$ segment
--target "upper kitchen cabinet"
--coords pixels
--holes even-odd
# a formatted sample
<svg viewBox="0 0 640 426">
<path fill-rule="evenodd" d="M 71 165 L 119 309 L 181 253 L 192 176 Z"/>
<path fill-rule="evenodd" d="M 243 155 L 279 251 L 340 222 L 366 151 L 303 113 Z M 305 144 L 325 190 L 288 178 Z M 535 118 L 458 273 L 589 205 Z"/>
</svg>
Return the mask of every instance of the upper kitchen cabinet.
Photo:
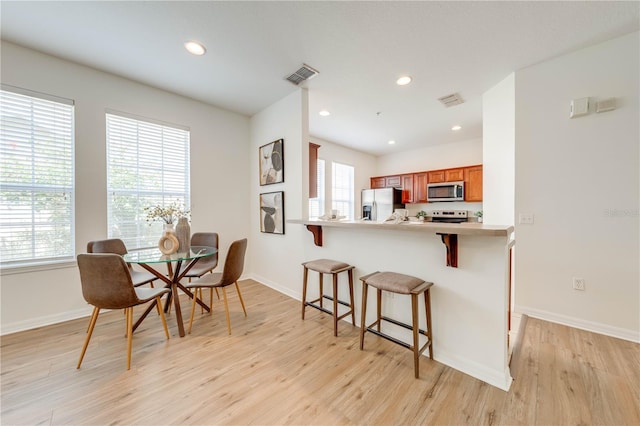
<svg viewBox="0 0 640 426">
<path fill-rule="evenodd" d="M 483 166 L 481 165 L 464 168 L 464 172 L 465 192 L 465 201 L 470 202 L 475 202 L 482 201 L 483 197 Z"/>
<path fill-rule="evenodd" d="M 389 188 L 402 188 L 402 181 L 400 175 L 393 175 L 395 176 L 390 176 L 374 177 L 370 178 L 370 189 Z"/>
<path fill-rule="evenodd" d="M 445 182 L 464 181 L 464 168 L 457 168 L 455 169 L 450 169 L 431 171 L 428 172 L 428 179 L 429 183 L 438 183 Z"/>
<path fill-rule="evenodd" d="M 413 183 L 414 187 L 413 192 L 413 203 L 427 203 L 427 194 L 428 172 L 423 172 L 419 173 L 413 173 Z"/>
<path fill-rule="evenodd" d="M 309 198 L 317 198 L 317 170 L 318 150 L 321 146 L 310 142 L 309 143 Z"/>
<path fill-rule="evenodd" d="M 414 203 L 414 196 L 415 192 L 414 187 L 414 174 L 407 174 L 401 176 L 402 191 L 402 203 Z"/>
</svg>

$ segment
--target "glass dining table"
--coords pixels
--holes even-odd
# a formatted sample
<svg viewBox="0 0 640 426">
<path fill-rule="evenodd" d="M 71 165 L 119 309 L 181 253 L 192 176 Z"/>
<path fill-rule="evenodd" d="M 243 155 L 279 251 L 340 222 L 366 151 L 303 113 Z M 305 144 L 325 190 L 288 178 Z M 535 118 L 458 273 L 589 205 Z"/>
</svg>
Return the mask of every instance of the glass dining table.
<svg viewBox="0 0 640 426">
<path fill-rule="evenodd" d="M 188 252 L 180 252 L 169 255 L 165 255 L 157 248 L 144 249 L 127 253 L 123 257 L 126 262 L 132 264 L 137 264 L 153 274 L 165 283 L 165 287 L 171 289 L 167 301 L 164 308 L 166 313 L 170 305 L 172 298 L 175 306 L 175 314 L 180 337 L 184 337 L 185 333 L 177 289 L 181 290 L 191 298 L 196 297 L 193 293 L 181 284 L 180 282 L 194 265 L 202 258 L 214 255 L 218 248 L 206 246 L 192 246 Z M 155 306 L 157 302 L 154 301 L 132 327 L 134 331 Z M 151 265 L 166 264 L 167 270 L 166 274 L 157 270 Z M 210 308 L 204 302 L 196 298 L 196 300 L 203 308 L 209 312 Z"/>
</svg>

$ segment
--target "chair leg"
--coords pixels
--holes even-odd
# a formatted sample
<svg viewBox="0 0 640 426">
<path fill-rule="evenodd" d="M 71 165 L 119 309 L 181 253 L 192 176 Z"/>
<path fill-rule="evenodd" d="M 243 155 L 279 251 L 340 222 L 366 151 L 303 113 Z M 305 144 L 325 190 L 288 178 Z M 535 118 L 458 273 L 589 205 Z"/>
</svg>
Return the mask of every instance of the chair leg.
<svg viewBox="0 0 640 426">
<path fill-rule="evenodd" d="M 429 340 L 429 358 L 433 360 L 433 352 L 432 333 L 431 312 L 430 293 L 430 289 L 427 289 L 424 293 L 425 309 L 426 319 L 427 331 L 426 329 L 427 336 Z"/>
<path fill-rule="evenodd" d="M 226 287 L 222 287 L 223 297 L 225 309 L 227 325 L 228 329 L 228 334 L 231 335 L 231 328 L 229 312 L 228 301 L 226 289 Z"/>
<path fill-rule="evenodd" d="M 381 325 L 382 299 L 382 291 L 381 289 L 377 289 L 377 331 L 380 332 L 381 330 Z"/>
<path fill-rule="evenodd" d="M 320 307 L 323 307 L 323 303 L 324 297 L 323 298 L 324 293 L 323 286 L 323 274 L 321 273 L 319 273 L 319 301 Z"/>
<path fill-rule="evenodd" d="M 166 321 L 163 310 L 162 309 L 158 309 L 158 312 L 160 316 L 167 339 L 171 338 L 170 337 Z M 156 306 L 159 307 L 161 304 L 160 296 L 156 297 Z"/>
<path fill-rule="evenodd" d="M 303 269 L 303 284 L 302 303 L 302 307 L 301 305 L 302 313 L 301 317 L 303 321 L 305 319 L 306 297 L 307 290 L 308 276 L 308 270 L 306 266 Z"/>
<path fill-rule="evenodd" d="M 413 347 L 414 366 L 415 378 L 419 378 L 419 359 L 420 355 L 419 340 L 419 332 L 418 309 L 418 301 L 417 294 L 411 294 L 412 321 Z"/>
<path fill-rule="evenodd" d="M 134 308 L 130 307 L 125 309 L 127 320 L 126 319 L 127 325 L 127 370 L 130 370 L 131 359 L 132 339 L 133 314 L 133 309 Z"/>
<path fill-rule="evenodd" d="M 332 274 L 333 294 L 333 313 L 334 333 L 334 337 L 337 337 L 338 317 L 338 289 L 337 285 L 338 279 L 336 272 Z"/>
<path fill-rule="evenodd" d="M 352 323 L 354 326 L 356 325 L 354 303 L 354 296 L 353 275 L 353 269 L 350 269 L 348 272 L 349 285 L 350 299 L 350 306 L 352 319 Z"/>
<path fill-rule="evenodd" d="M 194 291 L 194 296 L 192 299 L 192 304 L 189 323 L 188 334 L 190 334 L 192 329 L 193 319 L 194 321 L 194 315 L 196 307 L 196 294 L 199 289 L 201 290 L 201 288 L 195 288 Z"/>
<path fill-rule="evenodd" d="M 80 367 L 87 348 L 92 335 L 93 330 L 95 326 L 99 314 L 100 308 L 94 307 L 86 334 L 87 334 L 85 340 L 81 353 L 77 366 L 78 370 Z"/>
<path fill-rule="evenodd" d="M 245 306 L 240 289 L 237 281 L 236 280 L 235 285 L 239 298 L 240 302 L 244 312 L 245 317 L 247 316 L 247 312 L 246 311 Z"/>
<path fill-rule="evenodd" d="M 361 316 L 360 339 L 360 350 L 363 350 L 364 341 L 364 337 L 366 329 L 366 316 L 367 300 L 368 286 L 363 280 L 362 293 L 362 303 L 361 307 L 362 309 Z"/>
</svg>

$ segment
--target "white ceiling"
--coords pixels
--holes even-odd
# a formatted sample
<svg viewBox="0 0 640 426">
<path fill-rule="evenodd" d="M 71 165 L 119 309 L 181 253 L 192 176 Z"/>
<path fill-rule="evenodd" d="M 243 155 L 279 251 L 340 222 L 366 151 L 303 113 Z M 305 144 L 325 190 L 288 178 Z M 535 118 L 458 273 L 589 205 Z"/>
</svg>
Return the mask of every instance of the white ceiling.
<svg viewBox="0 0 640 426">
<path fill-rule="evenodd" d="M 124 1 L 38 2 L 4 0 L 0 3 L 1 33 L 3 39 L 250 116 L 297 89 L 283 78 L 306 63 L 320 71 L 319 75 L 303 84 L 309 89 L 311 135 L 377 155 L 431 145 L 482 137 L 481 95 L 513 71 L 568 52 L 638 30 L 640 2 L 396 2 L 188 2 L 128 2 Z M 182 46 L 186 40 L 198 40 L 208 47 L 206 56 L 190 56 Z M 451 108 L 444 108 L 436 99 L 457 91 L 467 102 Z M 399 87 L 394 82 L 402 74 L 410 74 L 414 80 L 409 86 Z M 464 126 L 458 133 L 449 130 L 454 123 Z M 327 108 L 332 116 L 322 118 L 317 113 Z M 386 143 L 391 139 L 398 141 L 394 147 Z"/>
</svg>

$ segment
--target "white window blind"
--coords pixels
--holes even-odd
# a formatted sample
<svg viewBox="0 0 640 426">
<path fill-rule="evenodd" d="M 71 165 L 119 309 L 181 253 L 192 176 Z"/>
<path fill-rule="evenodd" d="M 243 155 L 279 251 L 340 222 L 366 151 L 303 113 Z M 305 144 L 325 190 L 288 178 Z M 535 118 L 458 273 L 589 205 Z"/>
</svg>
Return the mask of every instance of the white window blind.
<svg viewBox="0 0 640 426">
<path fill-rule="evenodd" d="M 155 246 L 162 233 L 162 222 L 147 223 L 145 208 L 156 206 L 166 206 L 176 203 L 189 211 L 190 195 L 189 166 L 190 162 L 190 131 L 185 129 L 115 114 L 106 113 L 107 131 L 107 178 L 108 200 L 108 234 L 110 238 L 121 238 L 129 249 Z"/>
<path fill-rule="evenodd" d="M 316 177 L 317 187 L 317 197 L 309 200 L 309 218 L 316 218 L 324 214 L 325 190 L 325 161 L 321 159 L 317 159 L 317 173 Z"/>
<path fill-rule="evenodd" d="M 339 215 L 344 216 L 349 220 L 353 220 L 354 216 L 354 168 L 355 167 L 334 162 L 332 164 L 332 209 L 336 209 L 339 211 Z"/>
<path fill-rule="evenodd" d="M 74 232 L 74 110 L 73 101 L 36 93 L 3 85 L 0 94 L 0 259 L 3 267 L 55 262 L 72 260 L 75 255 Z"/>
</svg>

